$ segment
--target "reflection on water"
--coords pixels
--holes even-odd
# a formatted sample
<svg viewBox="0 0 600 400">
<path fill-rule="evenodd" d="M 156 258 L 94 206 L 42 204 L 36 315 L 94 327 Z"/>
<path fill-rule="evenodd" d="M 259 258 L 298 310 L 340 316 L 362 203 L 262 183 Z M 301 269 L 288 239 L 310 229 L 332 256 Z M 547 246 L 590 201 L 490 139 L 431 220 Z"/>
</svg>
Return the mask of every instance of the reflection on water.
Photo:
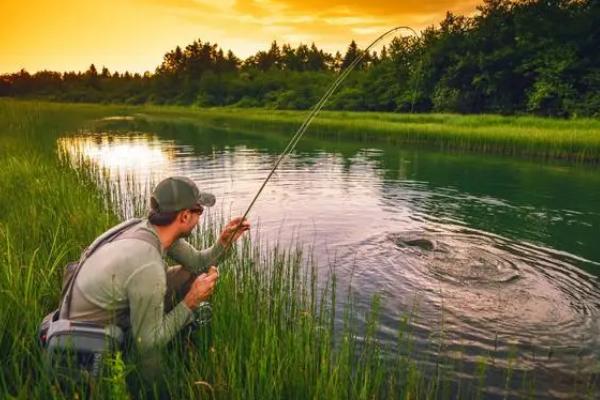
<svg viewBox="0 0 600 400">
<path fill-rule="evenodd" d="M 597 277 L 599 269 L 596 230 L 600 223 L 600 200 L 598 192 L 600 172 L 470 156 L 456 156 L 347 143 L 328 142 L 307 138 L 282 166 L 267 187 L 250 216 L 261 225 L 261 237 L 284 244 L 295 238 L 311 246 L 324 269 L 334 260 L 340 288 L 350 287 L 358 296 L 358 309 L 366 309 L 374 293 L 383 296 L 381 339 L 391 347 L 396 343 L 399 320 L 418 303 L 418 311 L 414 321 L 417 348 L 423 360 L 443 349 L 448 354 L 460 354 L 461 361 L 474 370 L 480 357 L 498 357 L 489 372 L 488 396 L 504 397 L 508 355 L 515 346 L 519 352 L 519 371 L 534 371 L 541 395 L 567 397 L 577 374 L 594 372 L 598 365 L 600 293 Z M 123 204 L 127 217 L 137 212 L 127 205 L 132 198 L 146 198 L 153 184 L 167 175 L 189 175 L 201 188 L 217 195 L 217 212 L 234 215 L 242 213 L 276 159 L 285 137 L 185 128 L 172 125 L 147 127 L 158 134 L 130 133 L 92 134 L 60 138 L 58 147 L 71 157 L 73 163 L 87 162 L 105 168 L 111 179 L 119 178 L 122 185 L 114 196 Z M 432 336 L 438 332 L 442 322 L 445 346 L 432 345 Z"/>
<path fill-rule="evenodd" d="M 96 135 L 87 135 L 74 138 L 70 137 L 60 138 L 57 143 L 59 154 L 68 156 L 73 165 L 78 165 L 82 163 L 96 167 L 102 168 L 102 176 L 107 176 L 114 184 L 114 188 L 111 192 L 111 200 L 116 204 L 121 204 L 124 217 L 129 218 L 142 212 L 134 208 L 134 204 L 139 205 L 144 204 L 149 195 L 154 184 L 165 177 L 176 173 L 174 167 L 177 157 L 185 152 L 185 146 L 177 146 L 167 141 L 159 140 L 158 136 L 140 133 L 133 133 L 126 136 Z"/>
<path fill-rule="evenodd" d="M 161 141 L 155 136 L 140 134 L 125 136 L 90 135 L 73 138 L 59 138 L 58 143 L 59 151 L 68 153 L 78 161 L 81 159 L 103 167 L 110 175 L 111 179 L 123 178 L 127 175 L 134 175 L 136 180 L 146 180 L 150 176 L 168 168 L 175 157 L 176 150 L 167 142 Z"/>
</svg>

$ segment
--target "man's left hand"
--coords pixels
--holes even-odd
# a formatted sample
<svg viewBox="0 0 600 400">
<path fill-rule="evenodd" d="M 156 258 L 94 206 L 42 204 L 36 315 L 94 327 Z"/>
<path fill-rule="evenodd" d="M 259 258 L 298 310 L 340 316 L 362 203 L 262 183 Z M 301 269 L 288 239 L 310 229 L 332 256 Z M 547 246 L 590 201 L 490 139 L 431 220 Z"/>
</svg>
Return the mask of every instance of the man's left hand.
<svg viewBox="0 0 600 400">
<path fill-rule="evenodd" d="M 220 244 L 226 247 L 230 245 L 233 242 L 239 239 L 244 232 L 250 230 L 250 223 L 245 219 L 242 223 L 242 217 L 238 217 L 231 220 L 225 227 L 221 233 L 219 240 Z"/>
</svg>

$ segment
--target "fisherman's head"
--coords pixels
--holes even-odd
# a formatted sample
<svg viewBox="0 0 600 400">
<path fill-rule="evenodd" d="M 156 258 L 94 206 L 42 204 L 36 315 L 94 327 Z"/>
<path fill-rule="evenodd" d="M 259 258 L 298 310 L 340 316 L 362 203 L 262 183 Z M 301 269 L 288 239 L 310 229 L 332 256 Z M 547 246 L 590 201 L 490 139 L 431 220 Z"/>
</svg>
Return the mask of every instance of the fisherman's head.
<svg viewBox="0 0 600 400">
<path fill-rule="evenodd" d="M 155 187 L 150 200 L 150 209 L 148 217 L 151 224 L 158 226 L 172 226 L 178 231 L 181 237 L 189 236 L 198 223 L 201 215 L 205 207 L 209 207 L 215 204 L 215 196 L 209 193 L 201 192 L 193 181 L 187 177 L 173 176 L 163 180 Z"/>
</svg>

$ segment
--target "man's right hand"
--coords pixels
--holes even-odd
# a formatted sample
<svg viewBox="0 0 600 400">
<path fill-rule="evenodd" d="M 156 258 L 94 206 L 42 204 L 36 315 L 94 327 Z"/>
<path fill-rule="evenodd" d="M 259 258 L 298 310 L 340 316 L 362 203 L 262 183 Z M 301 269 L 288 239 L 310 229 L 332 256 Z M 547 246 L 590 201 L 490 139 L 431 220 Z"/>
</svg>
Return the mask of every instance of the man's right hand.
<svg viewBox="0 0 600 400">
<path fill-rule="evenodd" d="M 200 303 L 206 301 L 211 297 L 219 275 L 218 271 L 215 267 L 211 267 L 208 273 L 201 274 L 193 281 L 191 286 L 183 301 L 191 310 L 196 309 Z"/>
</svg>

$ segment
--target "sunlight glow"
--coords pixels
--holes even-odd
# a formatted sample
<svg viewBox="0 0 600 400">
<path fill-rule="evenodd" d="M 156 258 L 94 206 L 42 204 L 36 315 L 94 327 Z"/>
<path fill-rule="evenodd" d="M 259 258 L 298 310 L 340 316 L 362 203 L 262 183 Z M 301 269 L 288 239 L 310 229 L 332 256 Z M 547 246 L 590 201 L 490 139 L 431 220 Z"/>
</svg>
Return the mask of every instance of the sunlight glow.
<svg viewBox="0 0 600 400">
<path fill-rule="evenodd" d="M 59 150 L 63 152 L 70 157 L 72 162 L 89 162 L 108 171 L 111 176 L 122 174 L 134 174 L 139 178 L 152 172 L 168 170 L 174 157 L 173 150 L 166 146 L 156 138 L 143 135 L 122 137 L 90 135 L 86 136 L 67 137 L 59 139 L 58 144 Z"/>
</svg>

